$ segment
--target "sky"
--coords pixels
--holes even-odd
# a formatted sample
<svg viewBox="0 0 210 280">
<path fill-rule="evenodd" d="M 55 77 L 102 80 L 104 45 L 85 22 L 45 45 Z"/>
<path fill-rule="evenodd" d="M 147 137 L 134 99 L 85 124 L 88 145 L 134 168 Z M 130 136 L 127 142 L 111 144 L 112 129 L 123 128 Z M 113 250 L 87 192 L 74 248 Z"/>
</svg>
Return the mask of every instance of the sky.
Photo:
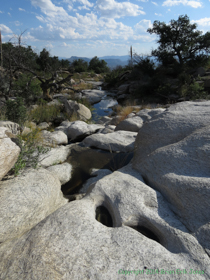
<svg viewBox="0 0 210 280">
<path fill-rule="evenodd" d="M 180 15 L 188 15 L 191 22 L 197 24 L 197 29 L 205 32 L 210 31 L 210 0 L 164 0 L 160 1 L 140 0 L 121 1 L 117 0 L 0 0 L 0 27 L 2 35 L 2 42 L 15 41 L 17 37 L 22 33 L 22 43 L 26 46 L 30 46 L 38 53 L 45 47 L 51 55 L 66 58 L 73 56 L 87 57 L 91 58 L 95 56 L 100 57 L 110 55 L 129 55 L 130 45 L 136 53 L 140 55 L 149 55 L 153 49 L 157 48 L 157 38 L 155 34 L 150 35 L 147 31 L 152 25 L 155 20 L 168 23 L 173 19 L 177 20 Z"/>
</svg>

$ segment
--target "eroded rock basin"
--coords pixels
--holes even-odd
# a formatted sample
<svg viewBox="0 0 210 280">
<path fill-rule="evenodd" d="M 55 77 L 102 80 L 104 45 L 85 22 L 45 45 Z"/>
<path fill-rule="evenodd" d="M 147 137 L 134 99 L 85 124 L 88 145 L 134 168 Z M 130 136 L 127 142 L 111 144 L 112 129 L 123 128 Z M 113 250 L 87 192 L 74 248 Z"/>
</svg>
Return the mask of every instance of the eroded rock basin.
<svg viewBox="0 0 210 280">
<path fill-rule="evenodd" d="M 70 154 L 67 160 L 73 167 L 72 177 L 70 181 L 62 186 L 62 191 L 65 195 L 69 195 L 73 194 L 78 193 L 85 181 L 91 177 L 90 173 L 92 169 L 108 169 L 114 171 L 128 164 L 133 156 L 133 152 L 127 153 L 113 153 L 101 150 L 84 147 L 80 145 L 75 145 Z"/>
</svg>

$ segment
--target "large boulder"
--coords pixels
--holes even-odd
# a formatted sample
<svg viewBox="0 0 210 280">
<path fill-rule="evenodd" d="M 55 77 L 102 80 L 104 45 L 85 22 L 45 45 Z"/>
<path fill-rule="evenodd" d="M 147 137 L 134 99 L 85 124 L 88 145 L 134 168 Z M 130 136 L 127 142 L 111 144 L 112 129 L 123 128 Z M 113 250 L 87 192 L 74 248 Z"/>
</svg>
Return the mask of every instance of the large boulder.
<svg viewBox="0 0 210 280">
<path fill-rule="evenodd" d="M 210 100 L 203 102 L 185 102 L 173 105 L 161 114 L 155 116 L 143 125 L 138 134 L 135 145 L 135 154 L 133 160 L 133 167 L 141 173 L 148 185 L 162 193 L 167 199 L 170 204 L 170 208 L 180 217 L 180 219 L 190 232 L 197 236 L 200 243 L 210 252 L 209 240 L 210 230 L 210 210 L 209 206 L 210 194 L 210 119 Z"/>
<path fill-rule="evenodd" d="M 136 116 L 138 116 L 142 118 L 143 122 L 147 121 L 154 117 L 156 114 L 156 116 L 164 112 L 167 109 L 161 108 L 158 108 L 154 109 L 143 109 L 136 113 Z"/>
<path fill-rule="evenodd" d="M 5 127 L 11 131 L 12 133 L 16 135 L 20 133 L 20 128 L 19 124 L 15 123 L 11 121 L 0 121 L 0 127 Z"/>
<path fill-rule="evenodd" d="M 64 104 L 67 114 L 70 116 L 74 115 L 81 120 L 85 121 L 90 119 L 92 116 L 91 112 L 87 107 L 82 104 L 78 103 L 75 101 L 69 101 L 71 100 L 67 101 Z"/>
<path fill-rule="evenodd" d="M 48 129 L 50 125 L 48 124 L 50 123 L 44 122 L 43 122 L 38 125 L 37 126 L 40 130 L 44 130 Z"/>
<path fill-rule="evenodd" d="M 199 129 L 189 135 L 182 140 L 170 145 L 157 149 L 151 154 L 147 156 L 144 161 L 138 162 L 138 169 L 147 181 L 149 185 L 160 191 L 167 199 L 169 201 L 174 212 L 179 215 L 181 220 L 191 232 L 194 232 L 202 226 L 210 223 L 210 210 L 209 206 L 210 194 L 210 171 L 210 124 L 209 126 Z M 136 165 L 136 158 L 134 158 L 135 167 Z M 210 226 L 209 228 L 209 235 L 210 233 Z"/>
<path fill-rule="evenodd" d="M 7 136 L 12 132 L 5 127 L 0 127 L 0 180 L 7 174 L 9 170 L 13 167 L 17 160 L 20 152 L 20 148 Z"/>
<path fill-rule="evenodd" d="M 50 214 L 60 207 L 67 203 L 67 200 L 63 198 L 60 181 L 48 171 L 44 169 L 34 170 L 33 169 L 24 172 L 22 175 L 10 180 L 0 182 L 0 243 L 18 236 L 29 230 Z"/>
<path fill-rule="evenodd" d="M 92 116 L 90 109 L 83 105 L 83 104 L 75 102 L 77 101 L 67 100 L 68 99 L 64 96 L 60 96 L 58 97 L 59 101 L 57 100 L 53 100 L 53 102 L 57 101 L 58 102 L 62 102 L 65 108 L 66 113 L 70 116 L 68 117 L 74 116 L 78 118 L 79 120 L 83 120 L 84 121 L 89 120 Z"/>
<path fill-rule="evenodd" d="M 69 127 L 72 122 L 71 122 L 67 120 L 65 121 L 63 121 L 59 126 L 55 128 L 55 131 L 63 131 L 66 135 L 67 133 L 68 127 Z"/>
<path fill-rule="evenodd" d="M 99 90 L 93 89 L 95 90 L 82 90 L 83 99 L 84 98 L 86 98 L 89 102 L 90 104 L 94 104 L 100 102 L 103 97 L 106 93 L 107 92 L 103 90 Z"/>
<path fill-rule="evenodd" d="M 71 148 L 75 146 L 74 145 L 73 143 L 72 145 L 62 146 L 55 148 L 53 148 L 49 151 L 45 153 L 40 155 L 38 160 L 39 162 L 39 166 L 47 168 L 45 167 L 48 167 L 57 164 L 63 163 L 68 157 L 71 152 Z"/>
<path fill-rule="evenodd" d="M 51 172 L 54 176 L 57 176 L 60 181 L 61 185 L 62 185 L 68 182 L 71 179 L 72 165 L 66 162 L 65 163 L 54 165 L 47 168 L 47 170 Z"/>
<path fill-rule="evenodd" d="M 117 95 L 126 94 L 128 93 L 128 91 L 130 84 L 123 84 L 118 87 Z"/>
<path fill-rule="evenodd" d="M 42 130 L 41 133 L 41 135 L 43 139 L 43 144 L 55 146 L 54 145 L 68 144 L 68 139 L 66 134 L 62 131 L 57 131 L 51 132 L 46 130 Z"/>
<path fill-rule="evenodd" d="M 159 192 L 154 190 L 145 184 L 140 174 L 128 166 L 107 176 L 97 182 L 91 192 L 82 199 L 66 204 L 18 239 L 1 245 L 0 250 L 0 264 L 1 268 L 0 279 L 79 279 L 127 279 L 126 274 L 132 279 L 140 278 L 147 279 L 151 274 L 153 279 L 181 279 L 184 274 L 184 279 L 210 279 L 210 261 L 208 256 L 196 239 L 180 221 L 170 209 L 167 202 Z"/>
<path fill-rule="evenodd" d="M 98 131 L 104 127 L 103 125 L 95 124 L 88 124 L 82 121 L 76 121 L 74 122 L 73 122 L 69 125 L 66 133 L 67 133 L 68 138 L 72 141 L 76 141 L 84 138 L 87 136 L 97 132 Z"/>
<path fill-rule="evenodd" d="M 133 116 L 135 117 L 127 118 L 126 119 L 122 121 L 116 126 L 115 131 L 122 130 L 127 131 L 138 132 L 141 127 L 142 127 L 143 123 L 143 122 L 142 118 L 138 116 Z"/>
<path fill-rule="evenodd" d="M 134 144 L 137 134 L 136 132 L 124 131 L 115 131 L 115 132 L 104 134 L 100 133 L 96 134 L 94 134 L 85 138 L 82 142 L 86 147 L 94 147 L 100 149 L 107 150 L 111 152 L 119 152 L 117 151 L 124 152 L 132 152 L 134 149 Z"/>
<path fill-rule="evenodd" d="M 143 109 L 141 110 L 137 113 L 136 114 L 132 113 L 129 114 L 126 119 L 123 120 L 118 123 L 115 129 L 115 131 L 122 130 L 129 131 L 138 132 L 139 130 L 142 126 L 144 122 L 150 120 L 153 116 L 158 115 L 164 112 L 166 110 L 162 108 L 157 108 L 155 109 Z M 120 116 L 115 117 L 118 118 L 120 118 Z M 111 120 L 114 121 L 114 120 L 115 119 Z M 134 108 L 135 110 L 135 105 Z M 136 109 L 138 109 L 137 107 Z"/>
<path fill-rule="evenodd" d="M 200 102 L 196 102 L 188 101 L 186 102 L 182 102 L 172 105 L 168 108 L 160 113 L 153 115 L 148 118 L 145 114 L 145 123 L 139 131 L 136 142 L 136 155 L 135 159 L 140 163 L 140 160 L 144 160 L 147 155 L 158 148 L 171 144 L 175 143 L 183 139 L 189 135 L 195 130 L 206 126 L 210 124 L 210 101 Z M 143 118 L 140 111 L 140 112 L 136 114 Z"/>
</svg>

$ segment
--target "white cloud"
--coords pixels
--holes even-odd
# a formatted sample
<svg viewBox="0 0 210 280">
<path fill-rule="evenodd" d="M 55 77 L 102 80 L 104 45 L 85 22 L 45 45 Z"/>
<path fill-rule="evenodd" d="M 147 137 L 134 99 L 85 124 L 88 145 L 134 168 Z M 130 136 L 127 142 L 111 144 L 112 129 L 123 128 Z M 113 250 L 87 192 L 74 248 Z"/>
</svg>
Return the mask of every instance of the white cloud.
<svg viewBox="0 0 210 280">
<path fill-rule="evenodd" d="M 68 9 L 69 11 L 73 10 L 73 7 L 70 5 L 68 5 Z"/>
<path fill-rule="evenodd" d="M 2 33 L 13 33 L 11 29 L 5 25 L 4 24 L 0 24 L 0 29 Z"/>
<path fill-rule="evenodd" d="M 156 13 L 154 14 L 157 16 L 162 16 L 162 14 L 158 13 L 160 14 Z"/>
<path fill-rule="evenodd" d="M 52 0 L 31 0 L 32 5 L 36 7 L 39 7 L 44 14 L 52 18 L 52 19 L 60 16 L 63 17 L 64 21 L 68 16 L 68 13 L 65 11 L 63 7 L 59 7 L 54 5 L 51 1 Z"/>
<path fill-rule="evenodd" d="M 210 18 L 206 18 L 208 17 L 204 18 L 203 18 L 199 20 L 193 20 L 190 22 L 195 23 L 201 26 L 210 26 Z"/>
<path fill-rule="evenodd" d="M 144 32 L 148 32 L 147 31 L 148 28 L 152 28 L 152 26 L 153 26 L 150 20 L 143 19 L 134 26 L 136 31 L 139 33 L 140 31 L 140 33 Z"/>
<path fill-rule="evenodd" d="M 157 6 L 159 5 L 155 2 L 150 2 L 153 4 Z"/>
<path fill-rule="evenodd" d="M 88 0 L 73 0 L 73 2 L 78 2 L 84 5 L 85 6 L 89 7 L 93 7 L 94 4 L 89 2 Z"/>
<path fill-rule="evenodd" d="M 11 16 L 11 15 L 8 11 L 8 15 Z"/>
<path fill-rule="evenodd" d="M 50 43 L 46 44 L 45 47 L 46 49 L 50 49 L 54 48 L 54 45 Z"/>
<path fill-rule="evenodd" d="M 37 19 L 42 22 L 46 22 L 45 18 L 42 16 L 36 16 Z"/>
<path fill-rule="evenodd" d="M 66 3 L 71 5 L 72 3 L 72 1 L 70 0 L 64 0 L 61 2 Z"/>
<path fill-rule="evenodd" d="M 138 0 L 136 1 L 143 2 L 148 2 L 150 0 Z"/>
<path fill-rule="evenodd" d="M 19 8 L 19 11 L 21 11 L 25 12 L 25 9 Z"/>
<path fill-rule="evenodd" d="M 22 25 L 19 21 L 15 21 L 15 25 L 18 26 Z"/>
<path fill-rule="evenodd" d="M 89 8 L 88 7 L 84 5 L 85 6 L 78 6 L 78 9 L 80 10 L 84 9 L 89 10 L 91 9 Z"/>
<path fill-rule="evenodd" d="M 133 28 L 113 19 L 123 16 L 135 16 L 144 14 L 140 7 L 129 2 L 118 2 L 114 0 L 98 0 L 96 3 L 95 10 L 84 15 L 80 14 L 79 10 L 74 16 L 67 13 L 68 7 L 69 6 L 71 11 L 75 11 L 73 5 L 75 4 L 76 0 L 69 1 L 65 0 L 66 6 L 66 10 L 53 4 L 51 0 L 31 0 L 31 3 L 36 7 L 40 8 L 42 13 L 41 13 L 35 17 L 41 22 L 42 26 L 31 29 L 30 36 L 35 40 L 53 42 L 64 42 L 63 47 L 70 42 L 79 45 L 79 41 L 83 41 L 82 46 L 87 42 L 94 45 L 97 40 L 99 46 L 99 41 L 109 42 L 109 44 L 116 43 L 116 49 L 123 40 L 123 44 L 134 42 L 150 42 L 154 40 L 153 36 L 146 33 L 147 28 L 152 27 L 151 21 L 147 20 L 142 20 Z M 83 4 L 79 8 L 84 6 L 88 9 L 92 9 L 93 5 L 90 1 L 82 0 L 76 1 Z M 96 14 L 96 10 L 101 13 L 102 17 Z"/>
<path fill-rule="evenodd" d="M 135 4 L 128 2 L 117 2 L 114 0 L 97 0 L 96 3 L 96 10 L 100 12 L 102 17 L 115 18 L 119 18 L 125 16 L 137 16 L 141 14 L 145 14 L 145 12 L 141 10 L 142 8 Z"/>
<path fill-rule="evenodd" d="M 0 13 L 3 13 L 1 10 Z"/>
<path fill-rule="evenodd" d="M 163 2 L 162 6 L 174 6 L 182 4 L 185 6 L 191 6 L 193 8 L 197 8 L 202 7 L 202 2 L 201 4 L 200 0 L 193 0 L 195 1 L 187 0 L 167 0 Z"/>
</svg>

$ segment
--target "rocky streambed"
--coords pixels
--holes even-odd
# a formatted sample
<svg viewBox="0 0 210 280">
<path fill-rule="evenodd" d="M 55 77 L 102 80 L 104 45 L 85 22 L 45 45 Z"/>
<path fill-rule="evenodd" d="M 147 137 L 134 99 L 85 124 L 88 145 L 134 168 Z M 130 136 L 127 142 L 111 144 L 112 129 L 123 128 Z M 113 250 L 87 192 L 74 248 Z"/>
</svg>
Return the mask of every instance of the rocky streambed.
<svg viewBox="0 0 210 280">
<path fill-rule="evenodd" d="M 82 121 L 64 122 L 56 129 L 53 135 L 54 139 L 62 139 L 57 146 L 39 158 L 40 168 L 36 170 L 28 169 L 17 177 L 0 181 L 0 279 L 135 279 L 139 278 L 144 279 L 183 279 L 209 279 L 210 275 L 210 160 L 210 101 L 176 103 L 165 109 L 147 109 L 131 114 L 117 125 L 113 125 L 113 119 L 105 117 L 98 124 L 88 124 Z M 2 179 L 17 158 L 20 149 L 10 138 L 8 132 L 12 127 L 5 124 L 0 129 L 0 174 Z M 61 187 L 71 181 L 72 172 L 78 162 L 86 162 L 85 168 L 92 171 L 92 177 L 80 185 L 74 201 L 62 195 Z M 114 156 L 122 153 L 133 154 L 131 161 L 125 166 L 114 169 L 108 168 L 110 161 L 96 154 L 110 154 L 110 150 Z M 88 153 L 94 148 L 93 154 Z M 100 170 L 96 169 L 98 163 Z"/>
</svg>

